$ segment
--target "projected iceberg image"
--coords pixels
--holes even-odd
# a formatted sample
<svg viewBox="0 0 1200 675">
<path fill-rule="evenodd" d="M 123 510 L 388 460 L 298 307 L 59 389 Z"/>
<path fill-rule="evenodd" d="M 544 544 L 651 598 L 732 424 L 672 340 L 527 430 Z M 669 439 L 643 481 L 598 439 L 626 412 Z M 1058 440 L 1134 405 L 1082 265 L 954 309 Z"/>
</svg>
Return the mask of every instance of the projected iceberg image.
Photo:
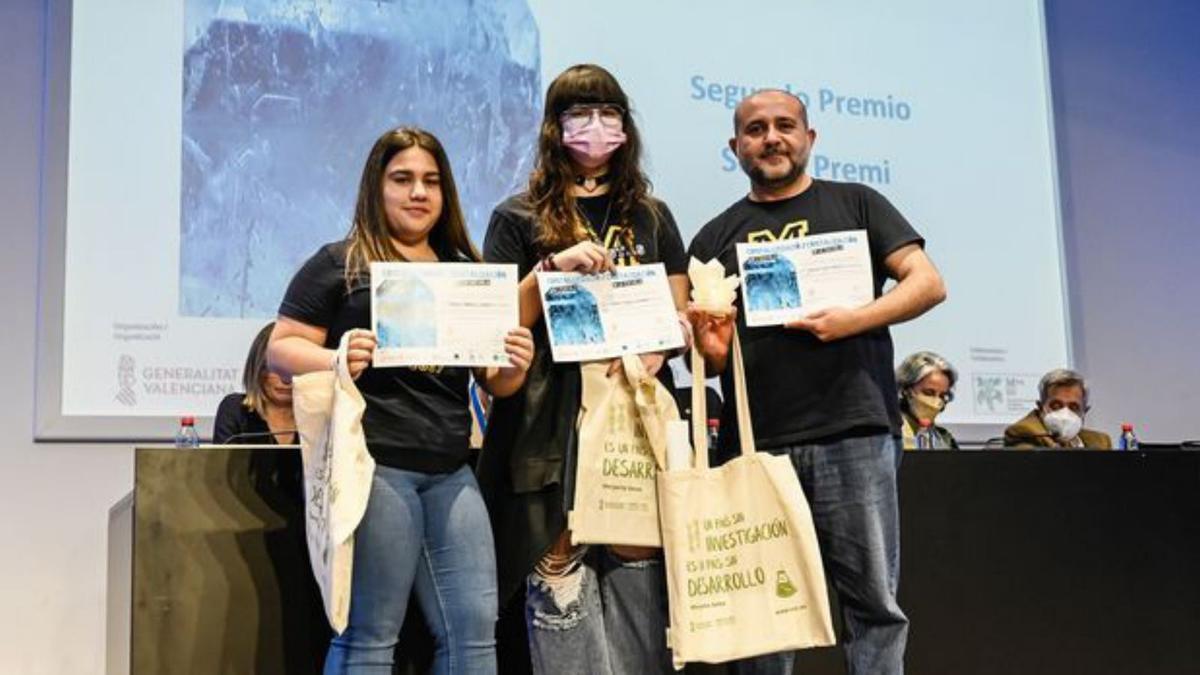
<svg viewBox="0 0 1200 675">
<path fill-rule="evenodd" d="M 762 311 L 796 308 L 801 305 L 801 294 L 797 282 L 794 264 L 785 257 L 775 254 L 753 256 L 744 263 L 744 286 L 749 310 Z"/>
<path fill-rule="evenodd" d="M 179 313 L 185 316 L 274 317 L 288 281 L 306 258 L 323 243 L 340 238 L 348 232 L 363 163 L 372 143 L 383 131 L 403 124 L 420 126 L 440 137 L 450 158 L 473 240 L 480 245 L 491 209 L 524 182 L 530 168 L 541 109 L 539 32 L 525 0 L 421 2 L 246 0 L 185 0 L 182 133 L 182 173 Z"/>
</svg>

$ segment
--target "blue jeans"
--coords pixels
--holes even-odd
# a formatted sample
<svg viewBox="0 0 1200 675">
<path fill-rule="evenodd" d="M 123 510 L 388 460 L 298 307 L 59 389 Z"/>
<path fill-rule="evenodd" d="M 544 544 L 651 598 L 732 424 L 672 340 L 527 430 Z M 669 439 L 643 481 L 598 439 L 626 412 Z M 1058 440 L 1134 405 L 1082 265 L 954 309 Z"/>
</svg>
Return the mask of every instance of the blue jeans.
<svg viewBox="0 0 1200 675">
<path fill-rule="evenodd" d="M 332 640 L 325 665 L 325 674 L 390 675 L 399 632 L 403 623 L 411 589 L 415 589 L 417 598 L 436 644 L 433 674 L 495 675 L 495 624 L 498 610 L 494 548 L 488 516 L 473 472 L 465 466 L 450 474 L 428 474 L 380 466 L 376 468 L 366 513 L 355 534 L 354 566 L 348 629 Z"/>
<path fill-rule="evenodd" d="M 896 475 L 903 449 L 891 434 L 847 438 L 833 443 L 800 445 L 770 450 L 776 454 L 786 454 L 792 460 L 810 505 L 828 579 L 837 594 L 844 620 L 841 642 L 849 675 L 902 675 L 908 623 L 896 600 L 899 574 L 899 514 Z M 796 653 L 786 652 L 740 661 L 733 670 L 740 675 L 791 675 Z"/>
<path fill-rule="evenodd" d="M 672 672 L 665 634 L 667 621 L 665 568 L 661 557 L 639 560 L 624 560 L 611 553 L 607 547 L 591 546 L 579 567 L 566 578 L 557 580 L 554 588 L 536 572 L 530 575 L 527 585 L 526 612 L 532 669 L 535 675 L 641 675 Z"/>
</svg>

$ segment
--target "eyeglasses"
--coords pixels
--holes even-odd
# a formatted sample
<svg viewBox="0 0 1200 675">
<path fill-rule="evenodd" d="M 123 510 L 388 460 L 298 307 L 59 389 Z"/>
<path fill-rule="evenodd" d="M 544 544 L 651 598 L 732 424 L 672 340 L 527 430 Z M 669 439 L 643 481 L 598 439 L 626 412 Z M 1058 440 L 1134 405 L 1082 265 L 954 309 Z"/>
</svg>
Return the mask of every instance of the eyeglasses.
<svg viewBox="0 0 1200 675">
<path fill-rule="evenodd" d="M 562 113 L 560 120 L 565 131 L 576 131 L 589 125 L 594 118 L 598 118 L 601 125 L 610 129 L 617 129 L 622 128 L 625 110 L 619 106 L 611 104 L 577 104 L 569 107 Z"/>
<path fill-rule="evenodd" d="M 920 390 L 915 390 L 922 395 L 940 398 L 943 402 L 948 403 L 954 399 L 954 395 L 952 391 L 948 391 L 943 393 L 940 393 L 935 390 L 927 389 Z"/>
</svg>

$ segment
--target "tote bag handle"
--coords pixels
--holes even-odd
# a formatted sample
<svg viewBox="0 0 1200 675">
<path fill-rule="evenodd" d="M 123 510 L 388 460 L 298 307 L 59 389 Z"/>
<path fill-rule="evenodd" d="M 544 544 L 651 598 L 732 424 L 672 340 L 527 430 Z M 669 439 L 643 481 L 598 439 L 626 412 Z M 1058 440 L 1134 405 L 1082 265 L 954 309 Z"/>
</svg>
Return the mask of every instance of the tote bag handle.
<svg viewBox="0 0 1200 675">
<path fill-rule="evenodd" d="M 691 397 L 694 468 L 709 469 L 709 459 L 707 449 L 707 417 L 705 373 L 704 359 L 694 345 L 691 354 L 692 388 Z M 753 429 L 749 409 L 743 356 L 738 333 L 735 324 L 731 341 L 734 394 L 741 452 L 744 456 L 755 453 Z"/>
</svg>

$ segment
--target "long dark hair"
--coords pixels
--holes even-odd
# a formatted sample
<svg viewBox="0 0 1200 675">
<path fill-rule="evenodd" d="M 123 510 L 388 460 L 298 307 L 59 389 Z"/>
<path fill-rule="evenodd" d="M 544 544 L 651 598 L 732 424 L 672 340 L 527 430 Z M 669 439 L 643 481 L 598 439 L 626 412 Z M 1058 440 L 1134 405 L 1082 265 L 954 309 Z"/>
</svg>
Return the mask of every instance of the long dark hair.
<svg viewBox="0 0 1200 675">
<path fill-rule="evenodd" d="M 358 277 L 366 273 L 371 262 L 404 261 L 404 257 L 393 243 L 383 203 L 382 183 L 387 165 L 396 154 L 413 147 L 424 149 L 434 157 L 439 172 L 442 197 L 442 209 L 437 221 L 429 234 L 430 245 L 439 256 L 458 256 L 477 263 L 482 258 L 470 238 L 461 207 L 449 160 L 441 143 L 433 134 L 415 127 L 401 127 L 382 134 L 374 144 L 365 162 L 359 188 L 354 219 L 347 237 L 346 281 L 349 286 Z"/>
<path fill-rule="evenodd" d="M 610 191 L 615 222 L 631 224 L 635 210 L 646 207 L 655 225 L 659 222 L 657 209 L 650 198 L 651 184 L 641 168 L 642 142 L 630 110 L 628 98 L 613 75 L 598 65 L 582 64 L 569 67 L 550 84 L 546 96 L 544 113 L 539 136 L 537 157 L 528 185 L 529 205 L 537 220 L 537 243 L 547 251 L 560 250 L 588 238 L 586 225 L 576 206 L 576 199 L 571 190 L 576 173 L 575 167 L 562 143 L 563 132 L 560 117 L 570 106 L 578 104 L 613 104 L 621 107 L 626 141 L 609 159 Z"/>
</svg>

